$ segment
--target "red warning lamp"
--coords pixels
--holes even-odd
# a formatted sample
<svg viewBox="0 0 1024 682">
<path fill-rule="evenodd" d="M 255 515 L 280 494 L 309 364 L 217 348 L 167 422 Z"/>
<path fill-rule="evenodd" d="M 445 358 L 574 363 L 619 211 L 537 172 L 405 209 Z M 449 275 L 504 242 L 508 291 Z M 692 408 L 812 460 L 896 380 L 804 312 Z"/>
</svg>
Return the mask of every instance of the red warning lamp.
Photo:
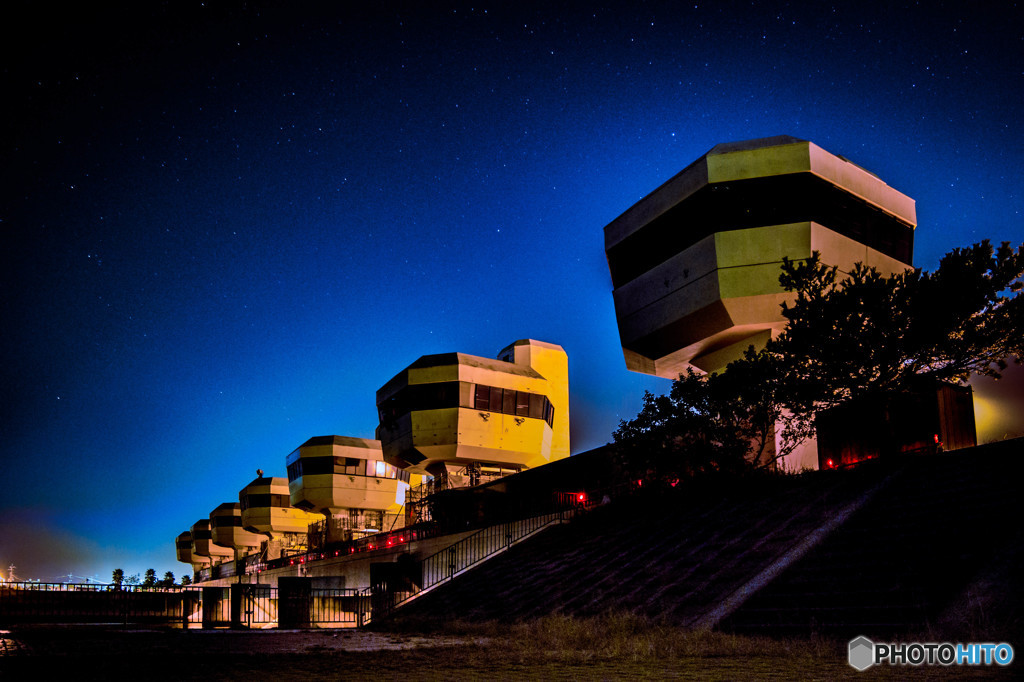
<svg viewBox="0 0 1024 682">
<path fill-rule="evenodd" d="M 827 460 L 826 464 L 827 468 L 835 468 L 835 466 L 834 462 L 831 458 Z"/>
<path fill-rule="evenodd" d="M 585 493 L 579 493 L 577 496 L 577 501 L 581 503 L 585 501 L 586 498 Z"/>
</svg>

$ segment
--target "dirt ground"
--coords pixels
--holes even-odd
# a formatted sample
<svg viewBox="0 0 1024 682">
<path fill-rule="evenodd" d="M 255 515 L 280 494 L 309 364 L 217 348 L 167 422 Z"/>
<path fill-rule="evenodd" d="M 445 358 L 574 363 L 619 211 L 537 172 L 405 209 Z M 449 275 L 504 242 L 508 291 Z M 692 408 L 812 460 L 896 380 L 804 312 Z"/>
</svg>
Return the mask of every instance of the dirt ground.
<svg viewBox="0 0 1024 682">
<path fill-rule="evenodd" d="M 164 680 L 404 680 L 638 680 L 731 680 L 744 679 L 791 680 L 1014 679 L 1015 669 L 875 669 L 860 675 L 847 665 L 843 651 L 825 661 L 806 657 L 790 661 L 776 656 L 714 657 L 681 657 L 664 660 L 634 660 L 628 657 L 590 659 L 584 654 L 569 661 L 542 652 L 524 653 L 522 649 L 496 639 L 370 632 L 358 630 L 266 631 L 133 630 L 110 626 L 33 626 L 0 630 L 0 679 L 139 680 L 149 682 Z"/>
</svg>

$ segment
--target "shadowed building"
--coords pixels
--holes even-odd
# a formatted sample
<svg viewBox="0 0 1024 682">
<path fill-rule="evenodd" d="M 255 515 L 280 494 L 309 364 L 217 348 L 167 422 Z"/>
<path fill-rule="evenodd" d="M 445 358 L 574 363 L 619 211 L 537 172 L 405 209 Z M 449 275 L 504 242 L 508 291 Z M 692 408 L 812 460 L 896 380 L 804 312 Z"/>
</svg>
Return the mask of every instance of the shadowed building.
<svg viewBox="0 0 1024 682">
<path fill-rule="evenodd" d="M 502 350 L 496 360 L 460 353 L 423 356 L 386 383 L 376 394 L 380 423 L 377 432 L 386 461 L 413 473 L 429 474 L 455 487 L 532 467 L 569 456 L 568 363 L 565 351 L 558 345 L 532 340 L 519 340 Z"/>
<path fill-rule="evenodd" d="M 925 384 L 903 392 L 891 392 L 852 400 L 818 413 L 816 419 L 819 468 L 828 469 L 851 465 L 872 458 L 901 454 L 927 454 L 973 447 L 977 444 L 972 389 L 968 386 L 921 382 Z"/>
<path fill-rule="evenodd" d="M 323 529 L 325 542 L 346 540 L 403 525 L 398 519 L 410 481 L 410 474 L 383 460 L 380 441 L 339 436 L 313 437 L 287 456 L 290 501 L 294 507 L 323 514 L 327 522 Z"/>
<path fill-rule="evenodd" d="M 915 202 L 860 167 L 807 141 L 784 136 L 718 145 L 605 227 L 605 247 L 614 287 L 614 301 L 627 369 L 673 379 L 691 367 L 701 372 L 717 372 L 751 346 L 761 347 L 786 326 L 779 305 L 793 298 L 778 284 L 782 259 L 802 260 L 819 250 L 823 262 L 847 272 L 859 261 L 887 275 L 911 267 L 916 216 Z"/>
<path fill-rule="evenodd" d="M 176 557 L 179 562 L 185 563 L 191 565 L 193 573 L 210 564 L 209 557 L 193 557 L 192 550 L 192 537 L 190 531 L 186 531 L 178 535 L 175 542 L 176 553 Z"/>
</svg>

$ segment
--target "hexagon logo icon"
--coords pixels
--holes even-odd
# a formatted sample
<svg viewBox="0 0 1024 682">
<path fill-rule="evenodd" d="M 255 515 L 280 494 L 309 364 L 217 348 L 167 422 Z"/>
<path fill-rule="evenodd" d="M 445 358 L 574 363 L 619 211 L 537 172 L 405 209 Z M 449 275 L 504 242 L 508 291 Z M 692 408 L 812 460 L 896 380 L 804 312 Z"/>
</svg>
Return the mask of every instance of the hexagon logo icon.
<svg viewBox="0 0 1024 682">
<path fill-rule="evenodd" d="M 849 642 L 848 657 L 849 664 L 858 671 L 863 671 L 870 667 L 874 662 L 874 644 L 864 636 L 860 636 Z"/>
</svg>

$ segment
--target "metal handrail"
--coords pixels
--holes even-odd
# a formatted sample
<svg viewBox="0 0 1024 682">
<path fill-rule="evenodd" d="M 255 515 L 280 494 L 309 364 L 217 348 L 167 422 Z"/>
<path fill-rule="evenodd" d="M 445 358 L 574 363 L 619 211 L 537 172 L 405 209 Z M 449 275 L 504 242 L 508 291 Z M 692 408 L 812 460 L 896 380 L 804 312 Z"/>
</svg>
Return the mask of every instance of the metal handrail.
<svg viewBox="0 0 1024 682">
<path fill-rule="evenodd" d="M 367 625 L 378 610 L 384 616 L 406 603 L 447 582 L 496 555 L 505 551 L 513 545 L 549 526 L 566 521 L 590 506 L 584 504 L 533 517 L 505 522 L 483 528 L 443 549 L 424 558 L 420 563 L 420 588 L 404 593 L 381 593 L 372 586 L 361 591 L 365 597 L 377 597 L 369 613 L 360 621 L 360 625 Z"/>
</svg>

